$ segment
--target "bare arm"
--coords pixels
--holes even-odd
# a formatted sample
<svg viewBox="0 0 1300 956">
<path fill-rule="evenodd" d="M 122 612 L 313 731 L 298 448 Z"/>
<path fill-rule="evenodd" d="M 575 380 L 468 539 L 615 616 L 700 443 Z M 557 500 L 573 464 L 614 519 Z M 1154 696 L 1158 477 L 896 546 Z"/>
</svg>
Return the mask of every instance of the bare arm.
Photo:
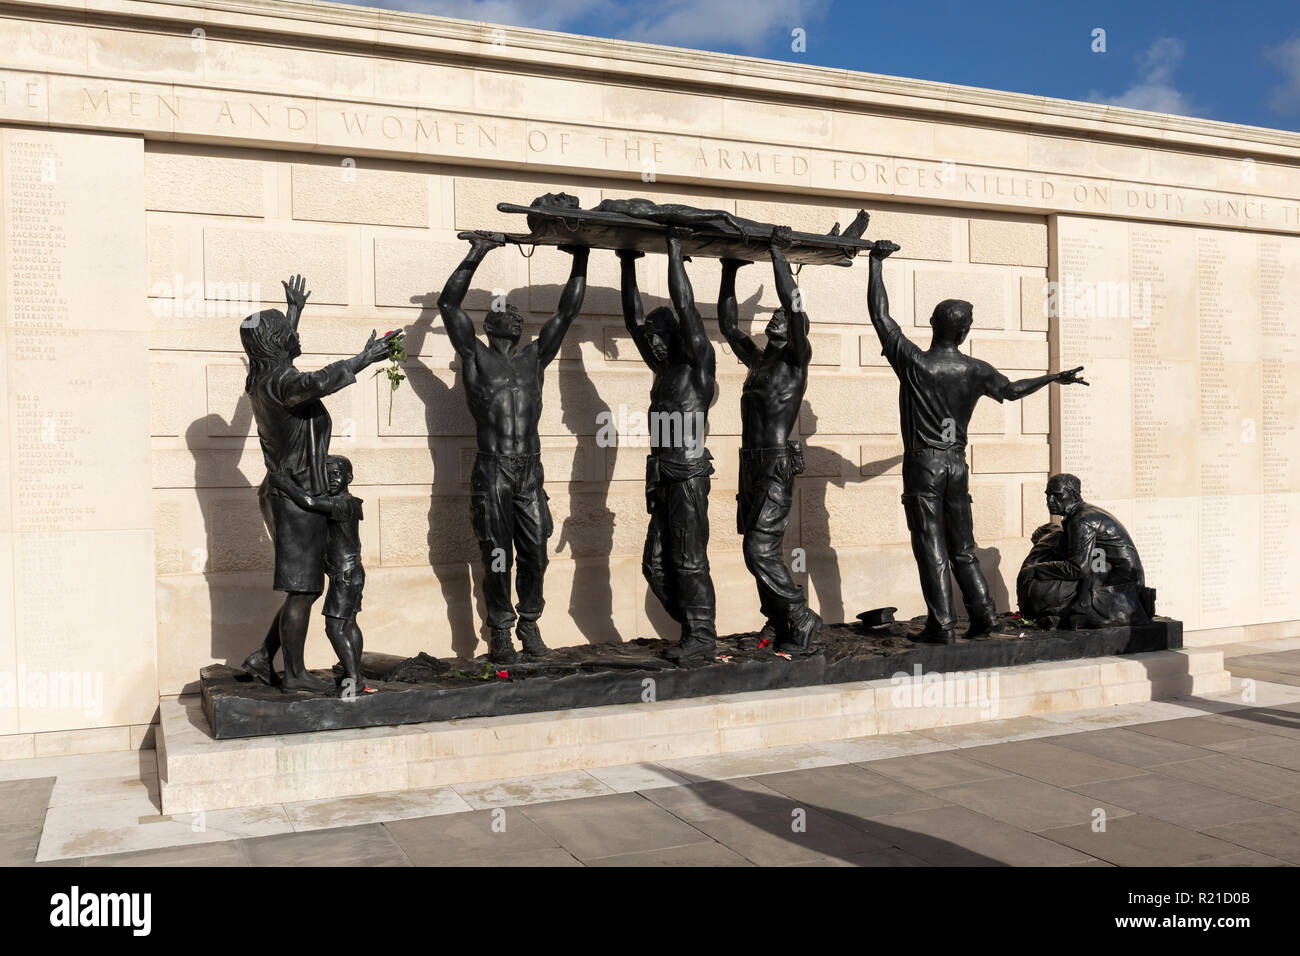
<svg viewBox="0 0 1300 956">
<path fill-rule="evenodd" d="M 681 245 L 682 240 L 690 231 L 679 227 L 672 227 L 668 230 L 669 282 L 670 298 L 680 321 L 684 346 L 690 364 L 698 369 L 711 369 L 715 357 L 712 346 L 707 337 L 701 317 L 695 305 L 691 283 L 685 271 Z"/>
<path fill-rule="evenodd" d="M 553 317 L 544 324 L 538 335 L 538 353 L 540 366 L 545 367 L 555 358 L 559 351 L 564 337 L 580 310 L 585 294 L 587 266 L 590 249 L 584 246 L 562 246 L 562 250 L 571 254 L 573 258 L 570 276 L 562 292 L 558 308 Z"/>
<path fill-rule="evenodd" d="M 789 359 L 799 366 L 807 363 L 811 357 L 808 335 L 809 320 L 805 312 L 801 292 L 797 287 L 784 251 L 790 246 L 790 227 L 775 227 L 772 234 L 770 249 L 776 287 L 781 304 L 788 316 L 788 346 L 786 352 Z"/>
<path fill-rule="evenodd" d="M 495 234 L 481 233 L 472 237 L 470 251 L 445 284 L 438 300 L 438 307 L 446 325 L 449 337 L 454 348 L 464 359 L 473 358 L 480 344 L 475 333 L 472 321 L 463 309 L 463 302 L 477 268 L 487 252 L 504 244 L 504 240 Z"/>
<path fill-rule="evenodd" d="M 735 279 L 738 269 L 751 263 L 744 260 L 723 259 L 718 305 L 718 314 L 720 330 L 740 361 L 752 368 L 761 358 L 761 351 L 751 337 L 740 331 L 738 324 L 738 307 L 735 289 Z"/>
<path fill-rule="evenodd" d="M 645 363 L 653 369 L 656 363 L 645 336 L 645 324 L 643 302 L 638 288 L 636 276 L 636 260 L 644 254 L 634 250 L 618 250 L 617 254 L 621 265 L 621 294 L 625 325 Z"/>
</svg>

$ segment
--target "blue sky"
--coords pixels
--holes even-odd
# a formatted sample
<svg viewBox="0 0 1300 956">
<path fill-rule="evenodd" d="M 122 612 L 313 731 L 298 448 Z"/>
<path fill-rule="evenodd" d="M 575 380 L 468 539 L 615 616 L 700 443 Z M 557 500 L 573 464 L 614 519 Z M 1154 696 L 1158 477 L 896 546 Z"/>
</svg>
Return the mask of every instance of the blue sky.
<svg viewBox="0 0 1300 956">
<path fill-rule="evenodd" d="M 895 4 L 854 0 L 368 0 L 363 5 L 732 53 L 1033 94 L 1108 103 L 1252 125 L 1300 131 L 1300 0 L 1154 2 L 1097 0 L 1085 2 L 959 2 L 955 0 L 899 0 Z M 806 52 L 792 51 L 792 29 L 806 31 Z M 1104 30 L 1105 52 L 1093 52 L 1095 29 Z"/>
</svg>

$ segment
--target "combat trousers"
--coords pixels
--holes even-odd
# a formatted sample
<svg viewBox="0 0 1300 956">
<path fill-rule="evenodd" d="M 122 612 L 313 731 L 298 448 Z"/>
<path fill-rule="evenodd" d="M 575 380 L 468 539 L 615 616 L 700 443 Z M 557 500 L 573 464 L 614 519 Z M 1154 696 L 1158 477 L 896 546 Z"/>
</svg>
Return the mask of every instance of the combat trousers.
<svg viewBox="0 0 1300 956">
<path fill-rule="evenodd" d="M 548 561 L 547 543 L 553 527 L 539 454 L 495 455 L 480 452 L 476 457 L 471 479 L 471 516 L 484 567 L 483 587 L 489 627 L 493 630 L 510 630 L 517 617 L 523 621 L 537 621 L 544 607 L 543 580 Z M 512 609 L 510 597 L 511 568 L 517 559 L 515 582 L 519 602 Z"/>
<path fill-rule="evenodd" d="M 646 493 L 650 522 L 643 555 L 643 573 L 653 593 L 673 619 L 681 625 L 682 640 L 691 637 L 712 641 L 716 639 L 715 616 L 715 593 L 710 573 L 707 549 L 709 535 L 708 498 L 713 470 L 707 449 L 701 458 L 678 461 L 649 456 L 647 460 Z"/>
<path fill-rule="evenodd" d="M 927 628 L 949 629 L 955 626 L 950 573 L 956 578 L 968 612 L 973 621 L 977 616 L 996 614 L 987 583 L 978 562 L 973 535 L 973 521 L 964 446 L 948 449 L 927 448 L 906 452 L 903 463 L 903 503 L 927 612 Z"/>
<path fill-rule="evenodd" d="M 794 478 L 805 470 L 801 443 L 789 442 L 785 446 L 740 450 L 737 532 L 743 536 L 743 554 L 747 568 L 755 578 L 762 612 L 776 630 L 779 641 L 790 640 L 792 634 L 807 627 L 815 615 L 808 609 L 805 592 L 793 579 L 782 553 L 783 539 L 789 521 Z"/>
</svg>

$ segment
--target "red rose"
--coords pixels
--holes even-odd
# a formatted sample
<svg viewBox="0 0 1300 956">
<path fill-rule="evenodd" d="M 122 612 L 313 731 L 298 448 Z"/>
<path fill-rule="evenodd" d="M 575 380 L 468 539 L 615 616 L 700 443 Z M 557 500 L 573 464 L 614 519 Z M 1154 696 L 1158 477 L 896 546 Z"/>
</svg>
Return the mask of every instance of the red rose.
<svg viewBox="0 0 1300 956">
<path fill-rule="evenodd" d="M 507 670 L 501 670 L 496 672 L 496 677 L 499 679 L 508 679 L 509 675 Z"/>
</svg>

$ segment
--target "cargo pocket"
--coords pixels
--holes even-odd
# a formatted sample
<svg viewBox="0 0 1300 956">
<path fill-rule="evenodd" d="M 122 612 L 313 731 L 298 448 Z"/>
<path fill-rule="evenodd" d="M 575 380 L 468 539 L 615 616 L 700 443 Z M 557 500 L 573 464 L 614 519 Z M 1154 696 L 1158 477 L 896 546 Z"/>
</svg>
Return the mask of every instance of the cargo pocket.
<svg viewBox="0 0 1300 956">
<path fill-rule="evenodd" d="M 471 521 L 474 534 L 480 543 L 488 543 L 487 524 L 487 495 L 482 493 L 471 494 Z"/>
<path fill-rule="evenodd" d="M 542 488 L 539 497 L 539 506 L 542 529 L 542 535 L 543 541 L 548 540 L 553 532 L 553 520 L 549 504 L 549 494 Z"/>
</svg>

